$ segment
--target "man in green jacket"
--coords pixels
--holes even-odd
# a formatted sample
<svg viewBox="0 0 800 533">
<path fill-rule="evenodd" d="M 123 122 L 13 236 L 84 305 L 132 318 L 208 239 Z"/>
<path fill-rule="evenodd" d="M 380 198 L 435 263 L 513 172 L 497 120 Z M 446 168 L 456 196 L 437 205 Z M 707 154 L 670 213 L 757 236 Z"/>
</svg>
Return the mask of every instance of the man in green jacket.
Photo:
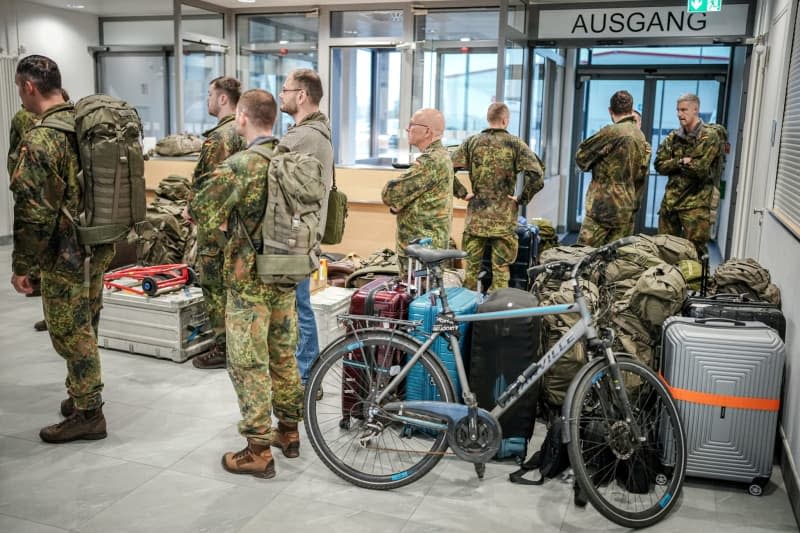
<svg viewBox="0 0 800 533">
<path fill-rule="evenodd" d="M 452 162 L 441 141 L 445 125 L 443 114 L 436 109 L 424 108 L 414 113 L 406 129 L 409 144 L 418 147 L 422 152 L 408 170 L 398 178 L 388 181 L 382 190 L 382 200 L 397 217 L 396 248 L 401 276 L 407 276 L 408 259 L 404 251 L 411 240 L 427 237 L 432 239 L 432 248 L 448 248 L 452 221 L 453 182 L 454 174 Z"/>
<path fill-rule="evenodd" d="M 453 180 L 453 195 L 468 201 L 468 206 L 461 248 L 468 254 L 464 286 L 475 290 L 485 246 L 490 244 L 492 252 L 492 285 L 496 288 L 509 287 L 509 265 L 516 259 L 519 243 L 515 230 L 520 205 L 527 205 L 536 193 L 543 188 L 544 164 L 523 140 L 507 131 L 510 115 L 507 105 L 503 103 L 494 103 L 489 106 L 487 113 L 488 128 L 466 139 L 452 156 L 454 169 L 464 169 L 469 171 L 472 192 L 468 192 L 458 179 Z M 515 192 L 518 173 L 523 173 L 523 183 L 519 192 Z"/>
<path fill-rule="evenodd" d="M 61 412 L 66 418 L 59 423 L 45 427 L 38 434 L 47 443 L 62 443 L 80 439 L 93 440 L 106 438 L 106 422 L 103 412 L 101 369 L 96 338 L 102 299 L 102 277 L 114 254 L 114 244 L 94 246 L 88 251 L 79 243 L 73 221 L 82 213 L 82 199 L 79 175 L 80 163 L 75 136 L 47 125 L 49 120 L 60 123 L 75 123 L 74 107 L 63 99 L 60 70 L 55 62 L 45 56 L 31 55 L 18 62 L 15 81 L 24 107 L 39 117 L 42 124 L 25 132 L 19 147 L 17 164 L 11 177 L 10 187 L 14 197 L 14 248 L 12 258 L 13 273 L 11 283 L 17 292 L 28 294 L 32 291 L 29 274 L 34 265 L 41 267 L 41 288 L 44 313 L 53 347 L 66 362 L 67 372 L 66 383 L 68 398 L 61 403 Z M 89 286 L 84 285 L 84 261 L 89 259 Z"/>
<path fill-rule="evenodd" d="M 227 452 L 222 458 L 222 467 L 229 472 L 267 478 L 275 477 L 275 467 L 270 446 L 281 448 L 285 457 L 298 457 L 300 443 L 297 424 L 302 418 L 302 391 L 294 353 L 297 339 L 294 285 L 265 284 L 256 270 L 256 252 L 251 243 L 260 242 L 262 223 L 268 198 L 267 175 L 270 161 L 253 150 L 244 150 L 230 157 L 213 172 L 206 187 L 201 190 L 196 199 L 208 208 L 209 216 L 199 223 L 206 232 L 216 229 L 227 231 L 228 238 L 224 250 L 224 266 L 223 275 L 227 289 L 226 323 L 228 352 L 227 369 L 237 394 L 242 418 L 238 425 L 239 433 L 247 439 L 247 446 L 238 452 Z M 248 147 L 259 145 L 273 151 L 279 142 L 272 134 L 277 108 L 274 97 L 264 90 L 254 89 L 244 93 L 239 102 L 236 115 L 237 130 L 245 137 Z M 279 422 L 277 429 L 272 428 L 272 410 Z"/>
<path fill-rule="evenodd" d="M 710 235 L 710 211 L 713 193 L 716 162 L 722 149 L 722 141 L 714 129 L 704 124 L 699 115 L 700 100 L 697 95 L 688 93 L 678 97 L 677 110 L 680 127 L 671 132 L 659 146 L 655 161 L 655 168 L 658 173 L 669 176 L 659 214 L 659 233 L 684 237 L 693 243 L 700 257 L 707 253 L 707 245 Z"/>
<path fill-rule="evenodd" d="M 580 244 L 597 247 L 633 233 L 634 213 L 640 204 L 637 193 L 642 187 L 641 182 L 646 175 L 649 156 L 649 147 L 633 115 L 633 96 L 623 89 L 613 94 L 610 100 L 609 112 L 612 122 L 582 142 L 576 154 L 576 164 L 582 171 L 592 171 L 592 178 L 586 195 L 584 217 L 578 239 Z"/>
<path fill-rule="evenodd" d="M 192 201 L 187 208 L 189 215 L 198 222 L 196 265 L 199 271 L 200 284 L 203 291 L 205 306 L 215 338 L 215 343 L 211 350 L 205 354 L 196 357 L 191 361 L 195 367 L 203 369 L 225 368 L 226 341 L 224 320 L 226 303 L 222 276 L 223 250 L 225 243 L 224 235 L 217 229 L 206 230 L 201 222 L 210 216 L 202 207 Z M 237 104 L 241 93 L 240 82 L 232 77 L 219 77 L 210 82 L 208 93 L 208 112 L 219 119 L 218 125 L 204 133 L 205 138 L 198 161 L 193 174 L 192 191 L 194 196 L 207 185 L 215 168 L 225 159 L 244 148 L 244 141 L 237 133 L 234 119 Z"/>
</svg>

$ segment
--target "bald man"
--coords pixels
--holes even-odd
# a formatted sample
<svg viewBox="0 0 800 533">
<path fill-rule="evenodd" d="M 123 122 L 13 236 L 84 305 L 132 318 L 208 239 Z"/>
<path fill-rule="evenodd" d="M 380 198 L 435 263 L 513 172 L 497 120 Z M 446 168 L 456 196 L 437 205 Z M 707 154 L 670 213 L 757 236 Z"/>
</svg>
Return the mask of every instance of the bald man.
<svg viewBox="0 0 800 533">
<path fill-rule="evenodd" d="M 415 112 L 406 129 L 409 143 L 422 151 L 413 164 L 401 177 L 388 181 L 382 192 L 382 200 L 397 217 L 396 247 L 401 275 L 405 278 L 408 261 L 404 249 L 412 239 L 430 237 L 434 248 L 448 248 L 452 219 L 452 197 L 454 173 L 452 163 L 448 153 L 441 142 L 445 124 L 443 114 L 436 109 L 424 108 Z"/>
</svg>

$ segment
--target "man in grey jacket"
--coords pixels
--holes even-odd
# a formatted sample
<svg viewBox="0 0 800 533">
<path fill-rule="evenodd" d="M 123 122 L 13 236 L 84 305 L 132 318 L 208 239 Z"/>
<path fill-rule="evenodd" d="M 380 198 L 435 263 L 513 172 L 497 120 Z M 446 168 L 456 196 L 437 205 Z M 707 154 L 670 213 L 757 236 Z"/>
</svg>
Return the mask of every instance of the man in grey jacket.
<svg viewBox="0 0 800 533">
<path fill-rule="evenodd" d="M 333 154 L 330 124 L 326 115 L 319 110 L 319 104 L 323 94 L 322 84 L 318 73 L 310 69 L 296 69 L 289 73 L 279 95 L 282 111 L 293 117 L 295 123 L 281 140 L 280 144 L 294 151 L 307 153 L 317 158 L 322 165 L 326 186 L 326 193 L 320 215 L 320 238 L 324 233 L 328 202 L 328 192 L 331 186 L 333 170 Z M 316 324 L 310 300 L 310 278 L 297 285 L 296 296 L 299 334 L 296 355 L 301 382 L 306 383 L 311 366 L 319 354 L 319 345 Z"/>
</svg>

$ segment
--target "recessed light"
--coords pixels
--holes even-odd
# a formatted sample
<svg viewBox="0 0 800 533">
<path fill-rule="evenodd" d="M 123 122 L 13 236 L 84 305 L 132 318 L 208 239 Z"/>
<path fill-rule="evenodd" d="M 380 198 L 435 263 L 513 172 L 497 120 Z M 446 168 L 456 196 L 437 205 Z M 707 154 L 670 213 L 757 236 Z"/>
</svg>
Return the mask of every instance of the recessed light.
<svg viewBox="0 0 800 533">
<path fill-rule="evenodd" d="M 84 9 L 85 7 L 84 5 L 80 4 L 73 4 L 71 3 L 66 5 L 67 8 L 76 9 Z"/>
<path fill-rule="evenodd" d="M 243 3 L 255 3 L 256 0 L 238 0 L 238 2 Z"/>
<path fill-rule="evenodd" d="M 461 39 L 460 37 L 460 42 L 470 42 L 471 40 L 471 38 L 469 37 L 462 37 Z"/>
<path fill-rule="evenodd" d="M 284 45 L 289 43 L 289 41 L 287 40 L 281 40 L 280 39 L 279 44 Z"/>
</svg>

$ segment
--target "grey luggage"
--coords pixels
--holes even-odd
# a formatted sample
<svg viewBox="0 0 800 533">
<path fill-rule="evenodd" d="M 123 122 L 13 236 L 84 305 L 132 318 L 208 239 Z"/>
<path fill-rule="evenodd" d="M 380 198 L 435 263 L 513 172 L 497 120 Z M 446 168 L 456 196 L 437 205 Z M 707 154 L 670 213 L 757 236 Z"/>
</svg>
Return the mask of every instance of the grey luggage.
<svg viewBox="0 0 800 533">
<path fill-rule="evenodd" d="M 666 382 L 675 400 L 683 422 L 687 445 L 687 475 L 749 483 L 751 495 L 760 495 L 771 474 L 785 357 L 784 344 L 776 331 L 760 322 L 715 318 L 701 319 L 685 317 L 670 317 L 663 324 L 661 369 Z"/>
<path fill-rule="evenodd" d="M 182 362 L 211 348 L 214 342 L 213 335 L 203 303 L 202 289 L 195 287 L 185 287 L 178 291 L 151 297 L 125 291 L 105 290 L 99 324 L 98 347 L 169 359 L 178 362 Z"/>
</svg>

